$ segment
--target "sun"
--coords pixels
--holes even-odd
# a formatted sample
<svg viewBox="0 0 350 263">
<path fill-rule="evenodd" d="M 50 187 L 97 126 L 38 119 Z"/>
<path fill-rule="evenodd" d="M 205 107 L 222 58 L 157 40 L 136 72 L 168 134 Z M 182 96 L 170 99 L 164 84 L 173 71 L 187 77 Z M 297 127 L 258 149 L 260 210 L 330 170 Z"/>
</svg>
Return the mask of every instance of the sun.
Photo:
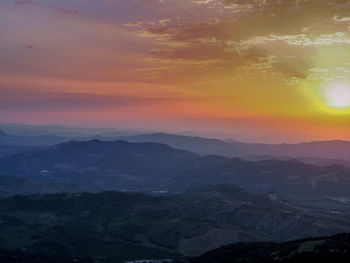
<svg viewBox="0 0 350 263">
<path fill-rule="evenodd" d="M 350 85 L 346 83 L 341 82 L 339 83 L 333 83 L 328 86 L 325 91 L 325 95 L 327 102 L 327 103 L 330 107 L 337 108 L 343 108 L 350 107 Z"/>
</svg>

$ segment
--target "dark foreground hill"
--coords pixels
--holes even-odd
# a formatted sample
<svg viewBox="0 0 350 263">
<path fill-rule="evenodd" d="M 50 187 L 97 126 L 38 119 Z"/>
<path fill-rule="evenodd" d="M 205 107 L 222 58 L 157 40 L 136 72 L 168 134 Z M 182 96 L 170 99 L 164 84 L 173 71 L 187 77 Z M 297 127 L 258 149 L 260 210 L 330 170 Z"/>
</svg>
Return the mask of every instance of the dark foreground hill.
<svg viewBox="0 0 350 263">
<path fill-rule="evenodd" d="M 350 187 L 350 168 L 337 165 L 321 167 L 304 163 L 294 160 L 283 161 L 273 160 L 253 162 L 240 159 L 215 156 L 202 156 L 186 151 L 174 149 L 164 144 L 154 143 L 130 143 L 123 141 L 108 142 L 96 140 L 84 142 L 73 141 L 46 149 L 4 157 L 0 159 L 0 173 L 5 175 L 57 182 L 67 184 L 106 190 L 145 191 L 163 191 L 182 192 L 190 188 L 208 184 L 227 183 L 235 184 L 250 192 L 259 193 L 274 191 L 282 194 L 348 196 Z"/>
<path fill-rule="evenodd" d="M 333 236 L 318 238 L 311 238 L 283 243 L 242 243 L 225 246 L 207 253 L 199 257 L 190 260 L 191 263 L 271 263 L 275 262 L 284 263 L 298 263 L 307 262 L 330 263 L 328 262 L 345 263 L 350 262 L 350 234 L 341 234 Z"/>
<path fill-rule="evenodd" d="M 243 243 L 225 246 L 207 253 L 199 257 L 188 260 L 179 258 L 173 262 L 200 263 L 283 263 L 297 263 L 310 262 L 327 263 L 331 262 L 342 263 L 348 263 L 350 260 L 350 234 L 339 234 L 334 236 L 318 238 L 311 238 L 283 243 Z M 68 263 L 72 262 L 85 263 L 111 263 L 122 262 L 122 260 L 107 257 L 95 258 L 96 259 L 86 258 L 56 257 L 20 250 L 11 251 L 5 250 L 0 250 L 0 262 L 5 263 Z"/>
<path fill-rule="evenodd" d="M 3 263 L 116 263 L 116 261 L 111 259 L 82 259 L 72 258 L 61 256 L 63 257 L 52 256 L 35 253 L 28 252 L 24 250 L 17 250 L 11 251 L 0 249 L 0 262 Z"/>
<path fill-rule="evenodd" d="M 74 258 L 111 258 L 119 261 L 144 258 L 176 258 L 182 255 L 195 256 L 224 245 L 239 242 L 250 242 L 265 241 L 276 242 L 312 236 L 325 236 L 350 230 L 349 211 L 344 210 L 342 214 L 332 214 L 325 210 L 300 207 L 283 202 L 276 202 L 264 197 L 250 194 L 232 185 L 218 185 L 199 188 L 180 195 L 155 196 L 137 193 L 106 192 L 95 194 L 56 194 L 37 196 L 17 196 L 0 200 L 0 248 L 8 250 L 22 250 L 47 256 Z"/>
</svg>

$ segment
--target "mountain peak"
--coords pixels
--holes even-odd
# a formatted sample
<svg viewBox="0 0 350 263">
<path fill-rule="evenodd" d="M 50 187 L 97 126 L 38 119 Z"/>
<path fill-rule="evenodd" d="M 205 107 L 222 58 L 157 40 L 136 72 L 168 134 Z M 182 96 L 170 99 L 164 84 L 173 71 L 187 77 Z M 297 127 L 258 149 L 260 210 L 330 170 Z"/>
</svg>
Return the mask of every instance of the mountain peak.
<svg viewBox="0 0 350 263">
<path fill-rule="evenodd" d="M 142 151 L 142 152 L 146 151 L 150 154 L 153 151 L 165 151 L 176 152 L 180 151 L 185 153 L 186 151 L 179 150 L 172 148 L 165 144 L 159 143 L 147 142 L 143 142 L 135 143 L 122 140 L 111 141 L 107 141 L 96 139 L 91 139 L 93 140 L 85 141 L 73 140 L 68 142 L 56 145 L 59 150 L 66 150 L 87 151 L 98 151 L 107 152 L 126 151 L 137 152 Z"/>
</svg>

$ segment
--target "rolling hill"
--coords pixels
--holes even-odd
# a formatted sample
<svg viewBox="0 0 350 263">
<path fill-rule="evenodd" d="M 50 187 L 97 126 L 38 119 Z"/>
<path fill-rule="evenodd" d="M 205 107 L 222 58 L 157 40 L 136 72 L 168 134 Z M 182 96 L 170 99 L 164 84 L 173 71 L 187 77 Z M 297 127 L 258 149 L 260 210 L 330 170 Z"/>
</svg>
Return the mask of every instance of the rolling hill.
<svg viewBox="0 0 350 263">
<path fill-rule="evenodd" d="M 289 263 L 312 262 L 329 263 L 327 262 L 347 263 L 350 259 L 349 247 L 350 241 L 350 234 L 339 234 L 334 236 L 315 238 L 311 238 L 282 243 L 243 243 L 226 246 L 209 252 L 199 257 L 187 259 L 188 258 L 177 258 L 172 262 L 183 263 L 234 263 L 238 262 L 245 263 Z M 72 262 L 87 263 L 106 263 L 121 262 L 121 260 L 107 257 L 93 258 L 95 259 L 87 258 L 56 257 L 20 250 L 6 250 L 2 249 L 0 252 L 0 261 L 3 263 L 64 263 Z"/>
<path fill-rule="evenodd" d="M 255 193 L 262 193 L 274 191 L 283 194 L 348 196 L 350 185 L 350 169 L 339 165 L 321 166 L 306 164 L 296 160 L 283 161 L 279 160 L 270 160 L 254 162 L 240 159 L 215 156 L 201 156 L 187 151 L 174 149 L 164 144 L 154 143 L 131 143 L 123 141 L 108 142 L 96 140 L 84 142 L 72 141 L 49 148 L 32 152 L 13 155 L 0 158 L 0 173 L 5 175 L 29 178 L 39 180 L 48 180 L 61 183 L 97 188 L 104 190 L 144 191 L 161 191 L 182 192 L 189 188 L 207 184 L 226 183 L 236 184 L 246 190 Z"/>
<path fill-rule="evenodd" d="M 338 140 L 308 142 L 296 144 L 274 144 L 252 143 L 246 143 L 234 141 L 226 141 L 215 139 L 211 139 L 200 137 L 195 137 L 162 133 L 156 133 L 152 134 L 148 134 L 122 137 L 119 138 L 131 142 L 152 142 L 163 143 L 175 148 L 191 151 L 201 155 L 220 155 L 228 157 L 238 157 L 248 159 L 252 158 L 256 159 L 291 158 L 298 158 L 311 163 L 315 162 L 319 164 L 323 162 L 326 164 L 333 163 L 340 163 L 350 165 L 350 142 Z"/>
<path fill-rule="evenodd" d="M 0 158 L 2 157 L 11 155 L 19 153 L 29 152 L 41 149 L 44 147 L 39 147 L 31 146 L 33 147 L 27 146 L 7 145 L 0 145 Z"/>
<path fill-rule="evenodd" d="M 8 175 L 29 178 L 50 180 L 70 184 L 98 187 L 102 189 L 137 190 L 155 190 L 162 189 L 167 184 L 164 180 L 173 176 L 177 173 L 182 172 L 194 166 L 199 157 L 192 153 L 174 149 L 162 144 L 150 143 L 144 143 L 134 144 L 122 141 L 108 142 L 96 140 L 85 142 L 73 141 L 55 146 L 55 147 L 39 151 L 14 155 L 0 159 L 0 173 Z"/>
<path fill-rule="evenodd" d="M 266 197 L 253 195 L 231 185 L 217 185 L 198 188 L 179 195 L 155 196 L 138 193 L 105 192 L 94 194 L 89 193 L 79 194 L 58 194 L 26 196 L 17 196 L 0 200 L 0 227 L 1 237 L 0 248 L 8 250 L 20 250 L 24 248 L 27 252 L 51 256 L 74 258 L 107 258 L 114 259 L 118 262 L 125 260 L 145 258 L 178 258 L 182 255 L 195 256 L 224 245 L 239 242 L 252 242 L 263 241 L 276 242 L 312 236 L 323 236 L 350 230 L 349 214 L 333 215 L 322 213 L 317 209 L 308 211 L 282 202 L 276 202 Z"/>
<path fill-rule="evenodd" d="M 61 183 L 51 181 L 47 180 L 38 180 L 34 179 L 0 175 L 0 197 L 6 197 L 14 195 L 30 195 L 35 194 L 58 193 L 76 193 L 89 191 L 90 192 L 95 192 L 99 190 L 97 189 L 85 187 L 81 187 L 74 185 L 69 185 Z"/>
<path fill-rule="evenodd" d="M 259 263 L 270 263 L 277 262 L 282 263 L 313 262 L 318 262 L 325 263 L 330 262 L 345 263 L 350 261 L 350 234 L 340 234 L 335 236 L 303 239 L 284 243 L 243 243 L 226 246 L 220 248 L 209 252 L 199 257 L 190 259 L 191 263 Z"/>
<path fill-rule="evenodd" d="M 20 136 L 8 134 L 0 130 L 0 145 L 13 146 L 28 146 L 32 147 L 54 145 L 60 143 L 66 142 L 73 139 L 73 138 L 69 137 L 50 135 L 25 136 Z"/>
</svg>

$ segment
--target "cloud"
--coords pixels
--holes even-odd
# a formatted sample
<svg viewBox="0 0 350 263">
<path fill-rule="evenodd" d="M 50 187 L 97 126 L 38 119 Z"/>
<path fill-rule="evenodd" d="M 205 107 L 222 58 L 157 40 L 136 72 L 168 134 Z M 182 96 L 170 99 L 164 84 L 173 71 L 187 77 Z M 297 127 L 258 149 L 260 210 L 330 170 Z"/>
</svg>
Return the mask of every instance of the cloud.
<svg viewBox="0 0 350 263">
<path fill-rule="evenodd" d="M 21 94 L 8 89 L 1 89 L 2 95 L 0 99 L 0 110 L 5 111 L 28 111 L 38 110 L 59 111 L 76 110 L 86 108 L 90 109 L 103 108 L 121 108 L 136 107 L 148 105 L 158 105 L 169 102 L 184 99 L 184 98 L 171 97 L 167 96 L 160 97 L 123 95 L 107 94 L 95 94 L 73 93 L 55 93 L 33 92 L 24 92 Z"/>
<path fill-rule="evenodd" d="M 137 24 L 138 28 L 143 28 L 139 32 L 139 36 L 152 37 L 162 46 L 147 52 L 153 57 L 165 63 L 177 62 L 180 68 L 193 62 L 194 72 L 202 69 L 204 65 L 210 65 L 213 70 L 225 72 L 227 67 L 236 68 L 274 68 L 287 77 L 306 78 L 308 70 L 314 66 L 310 55 L 303 58 L 304 54 L 314 54 L 316 48 L 337 45 L 344 46 L 350 43 L 350 35 L 349 31 L 350 21 L 347 15 L 350 10 L 350 5 L 348 1 L 338 0 L 283 0 L 224 0 L 220 1 L 192 0 L 193 3 L 209 6 L 220 3 L 226 8 L 232 9 L 231 14 L 224 17 L 213 17 L 207 21 L 186 23 L 179 25 L 170 24 L 162 25 L 151 23 Z M 170 72 L 181 72 L 181 69 L 174 69 L 174 64 Z M 193 78 L 201 76 L 194 73 Z M 171 74 L 167 69 L 165 75 Z M 262 71 L 256 70 L 255 75 Z M 274 57 L 273 63 L 270 58 Z"/>
<path fill-rule="evenodd" d="M 138 21 L 131 23 L 127 23 L 124 25 L 131 27 L 137 27 L 154 26 L 164 26 L 171 22 L 171 19 L 159 19 L 161 20 L 151 21 Z"/>
<path fill-rule="evenodd" d="M 347 45 L 350 39 L 348 14 L 350 6 L 347 1 L 339 0 L 193 0 L 142 0 L 128 1 L 124 0 L 106 1 L 103 7 L 90 0 L 82 1 L 78 0 L 73 4 L 60 4 L 52 1 L 40 2 L 40 6 L 63 14 L 72 15 L 80 14 L 79 19 L 71 18 L 65 23 L 60 21 L 45 29 L 47 37 L 53 35 L 49 32 L 61 32 L 61 38 L 48 44 L 63 55 L 59 58 L 49 59 L 55 66 L 55 73 L 65 75 L 90 76 L 102 74 L 101 78 L 106 77 L 106 72 L 111 72 L 108 76 L 122 76 L 114 79 L 142 79 L 142 81 L 158 81 L 171 80 L 184 82 L 206 78 L 212 73 L 222 77 L 244 71 L 254 74 L 266 73 L 268 69 L 276 69 L 279 73 L 304 78 L 310 68 L 314 66 L 309 54 L 313 54 L 315 50 L 325 46 Z M 119 52 L 120 48 L 118 43 L 125 43 L 123 50 L 136 60 L 129 66 L 133 68 L 137 75 L 123 72 L 124 66 L 117 65 L 118 54 L 113 55 L 113 48 Z M 100 43 L 92 48 L 90 43 L 76 52 L 70 52 L 72 48 L 76 49 L 81 37 L 88 38 Z M 86 61 L 81 68 L 75 67 L 64 73 L 65 64 L 76 63 L 73 61 Z M 118 37 L 116 28 L 122 26 L 134 42 L 124 37 Z M 46 49 L 45 58 L 55 50 L 49 50 L 45 44 L 38 43 Z M 110 16 L 112 10 L 119 12 L 124 10 L 122 15 Z M 108 70 L 99 70 L 101 64 L 108 65 Z M 100 51 L 99 45 L 108 51 L 110 55 Z M 135 51 L 131 48 L 136 42 L 140 44 Z M 40 65 L 40 70 L 47 71 L 47 65 Z M 64 50 L 56 44 L 64 41 Z M 104 39 L 111 43 L 103 43 L 97 39 Z M 118 72 L 114 74 L 111 68 L 116 68 Z M 67 31 L 67 24 L 71 24 L 71 29 Z M 85 24 L 91 32 L 86 32 Z M 95 11 L 97 6 L 102 13 Z M 29 71 L 36 69 L 34 64 Z M 184 78 L 178 78 L 177 74 L 184 76 Z M 124 58 L 118 60 L 120 65 Z M 136 57 L 135 53 L 140 58 L 138 62 Z M 14 68 L 22 68 L 22 64 Z M 28 64 L 28 58 L 23 64 Z M 32 1 L 18 1 L 28 3 Z M 97 63 L 90 63 L 93 59 Z M 97 33 L 93 37 L 92 32 Z"/>
<path fill-rule="evenodd" d="M 54 8 L 54 10 L 60 13 L 62 13 L 68 15 L 78 15 L 79 13 L 80 12 L 76 9 L 59 8 Z"/>
<path fill-rule="evenodd" d="M 34 4 L 34 0 L 16 0 L 18 1 L 14 1 L 12 2 L 16 5 L 23 5 Z"/>
</svg>

